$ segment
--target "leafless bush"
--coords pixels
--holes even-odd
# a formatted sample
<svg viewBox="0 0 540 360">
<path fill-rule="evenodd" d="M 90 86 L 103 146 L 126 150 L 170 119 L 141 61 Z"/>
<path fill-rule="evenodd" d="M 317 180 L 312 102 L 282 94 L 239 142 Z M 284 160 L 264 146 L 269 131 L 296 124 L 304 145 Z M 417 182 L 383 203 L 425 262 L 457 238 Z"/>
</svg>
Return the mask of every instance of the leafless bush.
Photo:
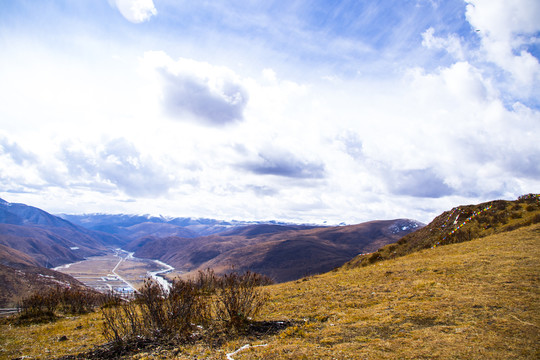
<svg viewBox="0 0 540 360">
<path fill-rule="evenodd" d="M 153 340 L 182 340 L 187 338 L 193 331 L 196 326 L 202 324 L 208 324 L 209 314 L 206 298 L 193 282 L 189 281 L 175 280 L 169 292 L 165 291 L 158 282 L 147 280 L 136 296 L 134 300 L 117 306 L 110 306 L 102 309 L 104 324 L 103 335 L 109 340 L 117 342 L 128 341 L 137 338 L 141 338 Z"/>
<path fill-rule="evenodd" d="M 196 287 L 201 291 L 201 293 L 207 296 L 214 294 L 218 286 L 220 280 L 219 278 L 212 269 L 208 269 L 204 271 L 199 271 L 196 277 L 193 282 Z"/>
<path fill-rule="evenodd" d="M 102 331 L 105 338 L 116 343 L 121 343 L 132 339 L 138 336 L 144 335 L 144 325 L 138 308 L 135 302 L 127 302 L 114 306 L 102 307 L 102 314 L 104 322 Z"/>
<path fill-rule="evenodd" d="M 104 322 L 103 334 L 105 338 L 116 343 L 121 343 L 143 339 L 154 341 L 172 341 L 181 342 L 187 340 L 201 328 L 222 331 L 224 324 L 226 329 L 240 330 L 249 323 L 250 319 L 261 309 L 267 298 L 260 286 L 272 283 L 268 277 L 248 271 L 242 274 L 232 273 L 222 276 L 218 276 L 211 270 L 199 273 L 197 278 L 191 281 L 175 280 L 168 293 L 155 281 L 147 280 L 139 292 L 132 301 L 114 306 L 103 307 L 102 311 Z"/>
<path fill-rule="evenodd" d="M 82 314 L 90 312 L 103 303 L 105 296 L 96 292 L 90 292 L 75 288 L 59 288 L 51 292 L 51 296 L 57 299 L 60 310 L 65 313 L 74 314 Z"/>
<path fill-rule="evenodd" d="M 103 308 L 118 306 L 125 302 L 127 300 L 123 298 L 117 293 L 111 290 L 104 294 L 103 295 L 101 299 L 100 307 Z"/>
<path fill-rule="evenodd" d="M 220 277 L 217 283 L 216 294 L 216 303 L 215 303 L 217 319 L 225 322 L 232 328 L 239 330 L 249 323 L 250 319 L 258 313 L 267 300 L 267 295 L 260 286 L 272 283 L 268 277 L 248 271 L 241 274 L 234 272 Z"/>
<path fill-rule="evenodd" d="M 18 323 L 37 322 L 51 321 L 57 317 L 57 313 L 68 314 L 84 314 L 92 311 L 103 302 L 104 296 L 95 292 L 85 291 L 81 289 L 68 287 L 58 287 L 51 289 L 47 289 L 36 292 L 21 300 L 18 305 Z"/>
<path fill-rule="evenodd" d="M 174 336 L 182 338 L 190 334 L 196 325 L 207 326 L 210 322 L 210 308 L 207 294 L 206 294 L 196 287 L 194 283 L 189 281 L 175 280 L 173 283 L 165 302 L 167 317 L 167 327 Z"/>
<path fill-rule="evenodd" d="M 58 304 L 57 299 L 48 292 L 37 292 L 21 300 L 18 305 L 18 316 L 17 323 L 52 321 L 56 317 L 54 312 Z"/>
</svg>

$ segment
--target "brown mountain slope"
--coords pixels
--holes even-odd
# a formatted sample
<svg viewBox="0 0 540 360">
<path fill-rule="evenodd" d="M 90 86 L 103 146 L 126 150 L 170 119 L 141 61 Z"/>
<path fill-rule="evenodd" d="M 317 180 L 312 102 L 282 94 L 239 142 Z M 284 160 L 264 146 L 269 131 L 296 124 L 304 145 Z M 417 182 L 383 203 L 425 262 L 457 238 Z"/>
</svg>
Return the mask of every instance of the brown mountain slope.
<svg viewBox="0 0 540 360">
<path fill-rule="evenodd" d="M 97 255 L 105 251 L 105 247 L 82 234 L 76 233 L 70 230 L 64 229 L 59 230 L 45 229 L 39 227 L 4 224 L 0 224 L 0 244 L 14 249 L 24 253 L 35 259 L 41 266 L 52 267 L 81 260 L 88 256 Z M 82 245 L 86 243 L 88 246 Z"/>
<path fill-rule="evenodd" d="M 212 268 L 223 271 L 232 266 L 241 269 L 247 269 L 268 275 L 279 282 L 294 280 L 304 276 L 326 272 L 345 263 L 358 253 L 371 252 L 387 244 L 392 243 L 408 232 L 398 229 L 395 221 L 373 221 L 361 224 L 349 226 L 311 229 L 268 236 L 267 241 L 257 243 L 226 252 L 199 266 L 199 269 Z"/>
<path fill-rule="evenodd" d="M 41 267 L 17 264 L 17 268 L 0 264 L 0 308 L 16 307 L 18 301 L 38 291 L 42 291 L 49 288 L 66 287 L 86 288 L 82 283 L 70 276 L 53 270 Z"/>
<path fill-rule="evenodd" d="M 269 276 L 279 282 L 295 279 L 311 274 L 325 272 L 343 264 L 359 253 L 374 251 L 384 245 L 395 242 L 404 235 L 415 230 L 422 225 L 412 220 L 400 220 L 376 221 L 350 226 L 309 228 L 294 226 L 270 225 L 256 225 L 216 235 L 191 239 L 171 237 L 161 239 L 151 238 L 143 238 L 129 244 L 127 249 L 135 252 L 135 256 L 140 257 L 159 259 L 183 271 L 189 272 L 213 267 L 217 272 L 224 272 L 232 266 L 240 270 L 249 269 Z"/>
<path fill-rule="evenodd" d="M 421 251 L 372 266 L 343 269 L 296 281 L 265 287 L 269 300 L 255 319 L 259 324 L 293 321 L 292 325 L 280 332 L 254 336 L 239 334 L 220 342 L 208 337 L 208 344 L 198 331 L 192 341 L 176 346 L 169 345 L 135 350 L 133 354 L 127 354 L 121 359 L 195 359 L 222 360 L 226 358 L 246 359 L 431 359 L 435 360 L 458 359 L 538 359 L 540 339 L 540 276 L 540 223 L 480 239 Z M 54 323 L 22 327 L 0 322 L 0 359 L 59 357 L 70 354 L 69 359 L 91 358 L 92 351 L 117 348 L 106 345 L 97 349 L 92 347 L 106 342 L 102 334 L 102 314 L 98 312 L 59 320 Z M 64 335 L 68 340 L 58 341 Z"/>
<path fill-rule="evenodd" d="M 22 266 L 39 266 L 39 263 L 35 259 L 28 255 L 22 252 L 12 248 L 0 244 L 0 264 L 16 268 Z"/>
<path fill-rule="evenodd" d="M 518 200 L 512 201 L 497 200 L 474 205 L 459 206 L 436 217 L 431 223 L 415 232 L 405 236 L 395 244 L 385 246 L 370 254 L 359 255 L 343 266 L 347 268 L 359 266 L 365 266 L 376 262 L 406 255 L 423 249 L 466 241 L 512 230 L 540 222 L 540 194 L 529 194 L 520 197 Z"/>
<path fill-rule="evenodd" d="M 106 251 L 106 247 L 123 245 L 126 241 L 114 235 L 89 230 L 71 223 L 40 209 L 20 203 L 10 203 L 0 198 L 0 244 L 19 251 L 31 257 L 41 266 L 52 267 L 84 259 L 86 256 L 98 255 Z"/>
</svg>

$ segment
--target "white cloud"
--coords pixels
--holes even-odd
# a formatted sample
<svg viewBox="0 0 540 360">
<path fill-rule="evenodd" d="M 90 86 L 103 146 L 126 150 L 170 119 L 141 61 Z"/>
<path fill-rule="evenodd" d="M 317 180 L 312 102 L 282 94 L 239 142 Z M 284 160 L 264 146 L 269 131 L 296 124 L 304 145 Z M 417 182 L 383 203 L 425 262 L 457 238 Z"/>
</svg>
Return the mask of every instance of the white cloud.
<svg viewBox="0 0 540 360">
<path fill-rule="evenodd" d="M 112 0 L 124 18 L 131 22 L 136 23 L 141 23 L 146 21 L 157 14 L 157 11 L 154 5 L 153 0 Z"/>
<path fill-rule="evenodd" d="M 483 35 L 493 39 L 510 42 L 515 42 L 515 35 L 526 34 L 530 34 L 540 30 L 540 26 L 538 19 L 540 12 L 540 3 L 535 0 L 515 0 L 511 1 L 501 0 L 465 0 L 468 4 L 466 8 L 466 15 L 469 22 Z"/>
<path fill-rule="evenodd" d="M 258 175 L 272 175 L 291 178 L 304 179 L 319 179 L 324 178 L 325 169 L 322 163 L 306 161 L 298 158 L 293 154 L 286 150 L 273 148 L 267 148 L 257 154 L 257 157 L 253 160 L 246 161 L 240 164 L 239 168 L 244 169 Z"/>
<path fill-rule="evenodd" d="M 439 3 L 437 9 L 421 3 L 426 19 L 386 26 L 388 7 L 411 10 L 406 1 L 395 5 L 372 4 L 375 13 L 350 12 L 345 8 L 322 29 L 305 15 L 313 4 L 301 1 L 300 11 L 279 15 L 293 5 L 282 3 L 272 13 L 264 12 L 268 5 L 240 3 L 163 2 L 169 17 L 155 18 L 149 26 L 132 27 L 128 36 L 124 31 L 126 21 L 101 2 L 114 15 L 108 25 L 100 27 L 99 17 L 86 16 L 94 29 L 103 29 L 97 35 L 82 28 L 62 26 L 62 33 L 35 30 L 11 39 L 8 31 L 0 40 L 6 50 L 0 58 L 0 128 L 0 187 L 8 200 L 48 206 L 55 211 L 149 212 L 154 214 L 304 221 L 354 222 L 385 218 L 408 217 L 424 220 L 456 205 L 519 195 L 540 188 L 539 151 L 540 113 L 526 101 L 517 102 L 516 97 L 534 94 L 539 79 L 532 77 L 538 64 L 529 50 L 538 27 L 530 15 L 510 3 L 470 1 L 467 18 L 474 27 L 469 33 L 461 12 L 447 22 L 443 11 L 465 8 L 459 0 Z M 133 21 L 143 21 L 156 13 L 153 3 L 114 2 Z M 356 52 L 353 40 L 357 34 L 366 45 Z M 198 19 L 209 19 L 202 27 Z M 356 23 L 347 27 L 346 18 Z M 322 10 L 316 20 L 325 19 Z"/>
<path fill-rule="evenodd" d="M 233 122 L 243 120 L 243 113 L 248 101 L 249 96 L 239 77 L 231 70 L 222 66 L 214 66 L 205 62 L 200 62 L 190 59 L 179 58 L 176 62 L 163 52 L 146 52 L 142 60 L 143 65 L 155 70 L 161 83 L 161 96 L 162 104 L 166 113 L 173 118 L 179 120 L 193 120 L 206 125 L 223 125 Z"/>
<path fill-rule="evenodd" d="M 168 193 L 169 189 L 177 183 L 173 175 L 151 158 L 143 156 L 133 144 L 122 138 L 118 138 L 109 141 L 97 147 L 92 151 L 81 149 L 71 149 L 65 144 L 62 149 L 61 159 L 66 166 L 70 176 L 69 183 L 86 182 L 89 188 L 102 184 L 96 188 L 109 188 L 109 192 L 115 188 L 130 196 L 141 197 L 160 196 Z"/>
<path fill-rule="evenodd" d="M 430 26 L 422 35 L 422 45 L 429 49 L 441 49 L 446 51 L 457 59 L 462 60 L 465 58 L 464 53 L 460 39 L 456 35 L 452 34 L 445 38 L 439 37 L 434 36 L 435 29 Z"/>
<path fill-rule="evenodd" d="M 23 149 L 15 142 L 10 141 L 5 137 L 0 135 L 0 156 L 3 155 L 10 158 L 14 163 L 18 165 L 29 164 L 37 164 L 37 156 L 34 154 Z"/>
<path fill-rule="evenodd" d="M 540 29 L 540 3 L 536 0 L 516 0 L 512 1 L 500 0 L 467 0 L 466 15 L 467 19 L 481 38 L 483 50 L 487 59 L 512 75 L 512 92 L 521 97 L 540 96 L 538 85 L 540 79 L 540 62 L 527 50 L 527 46 L 535 43 Z"/>
</svg>

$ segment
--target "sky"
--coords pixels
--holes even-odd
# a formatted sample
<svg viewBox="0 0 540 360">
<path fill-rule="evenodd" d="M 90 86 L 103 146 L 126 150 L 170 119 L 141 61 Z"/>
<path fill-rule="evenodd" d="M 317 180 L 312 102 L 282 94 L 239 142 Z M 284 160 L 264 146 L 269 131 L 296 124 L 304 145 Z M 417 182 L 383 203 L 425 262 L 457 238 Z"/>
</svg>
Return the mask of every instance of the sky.
<svg viewBox="0 0 540 360">
<path fill-rule="evenodd" d="M 324 224 L 354 223 L 382 219 L 407 218 L 428 222 L 445 210 L 458 206 L 540 192 L 540 2 L 536 0 L 368 0 L 213 1 L 161 0 L 1 0 L 0 5 L 0 197 L 9 202 L 21 202 L 54 213 L 120 213 L 244 220 L 269 220 Z"/>
</svg>

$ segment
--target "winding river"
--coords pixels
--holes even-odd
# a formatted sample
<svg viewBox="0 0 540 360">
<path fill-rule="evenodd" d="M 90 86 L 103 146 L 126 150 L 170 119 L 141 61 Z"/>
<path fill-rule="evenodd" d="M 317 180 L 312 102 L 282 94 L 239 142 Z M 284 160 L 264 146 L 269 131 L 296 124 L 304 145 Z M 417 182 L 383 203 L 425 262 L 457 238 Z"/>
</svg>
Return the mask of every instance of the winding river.
<svg viewBox="0 0 540 360">
<path fill-rule="evenodd" d="M 163 277 L 164 274 L 174 270 L 174 267 L 161 261 L 134 257 L 132 252 L 128 252 L 121 249 L 112 249 L 107 255 L 91 257 L 74 263 L 66 264 L 53 269 L 71 275 L 86 285 L 99 291 L 106 292 L 112 290 L 124 293 L 130 293 L 142 285 L 143 279 L 150 277 L 160 284 L 167 292 L 173 284 Z"/>
</svg>

